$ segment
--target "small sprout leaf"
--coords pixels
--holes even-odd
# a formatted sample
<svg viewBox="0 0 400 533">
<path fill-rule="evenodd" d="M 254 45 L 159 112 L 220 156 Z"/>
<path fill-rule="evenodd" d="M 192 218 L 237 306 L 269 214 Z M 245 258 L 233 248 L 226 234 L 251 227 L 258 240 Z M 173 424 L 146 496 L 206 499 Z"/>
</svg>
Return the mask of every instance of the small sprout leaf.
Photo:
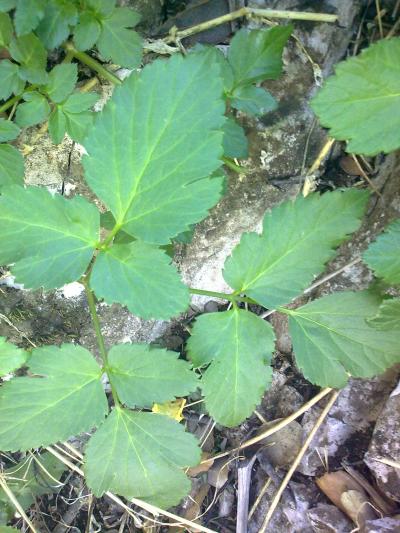
<svg viewBox="0 0 400 533">
<path fill-rule="evenodd" d="M 16 115 L 16 122 L 21 127 L 29 127 L 40 123 L 46 120 L 50 113 L 50 106 L 45 96 L 37 92 L 28 92 L 23 95 L 25 102 L 20 104 L 17 108 Z"/>
<path fill-rule="evenodd" d="M 73 91 L 77 82 L 77 65 L 74 63 L 63 63 L 55 66 L 49 74 L 48 82 L 45 88 L 46 93 L 53 102 L 60 103 L 67 99 L 67 98 Z"/>
<path fill-rule="evenodd" d="M 77 20 L 77 12 L 73 2 L 69 0 L 53 0 L 47 3 L 44 16 L 36 30 L 36 32 L 42 42 L 43 42 L 47 49 L 51 50 L 57 47 L 67 39 L 70 33 L 70 26 L 76 24 Z"/>
<path fill-rule="evenodd" d="M 46 65 L 47 59 L 47 53 L 42 43 L 36 35 L 31 33 L 12 39 L 9 49 L 12 58 L 20 64 L 19 73 L 20 78 L 33 84 L 41 84 L 46 83 L 47 79 Z"/>
<path fill-rule="evenodd" d="M 132 69 L 138 67 L 141 61 L 142 49 L 142 40 L 138 33 L 129 28 L 136 26 L 140 19 L 139 14 L 127 7 L 121 7 L 115 9 L 110 16 L 102 20 L 102 27 L 100 35 L 97 41 L 97 46 L 100 53 L 105 59 L 110 60 L 119 65 Z"/>
<path fill-rule="evenodd" d="M 278 106 L 276 101 L 269 92 L 260 87 L 248 86 L 244 87 L 239 87 L 232 93 L 231 105 L 236 109 L 253 116 L 260 116 L 275 110 Z"/>
<path fill-rule="evenodd" d="M 83 51 L 91 49 L 99 38 L 101 30 L 101 25 L 99 21 L 92 12 L 83 12 L 79 17 L 79 21 L 74 31 L 74 44 L 78 50 Z"/>
<path fill-rule="evenodd" d="M 44 17 L 47 0 L 17 0 L 17 4 L 14 19 L 15 26 L 17 35 L 19 36 L 27 34 L 36 29 L 41 19 Z"/>
<path fill-rule="evenodd" d="M 247 29 L 241 29 L 236 33 L 231 42 L 228 54 L 228 60 L 234 72 L 235 86 L 251 84 L 255 82 L 278 78 L 282 70 L 282 52 L 292 32 L 292 26 L 289 25 L 285 26 L 279 26 L 268 29 L 260 29 L 248 31 Z"/>
</svg>

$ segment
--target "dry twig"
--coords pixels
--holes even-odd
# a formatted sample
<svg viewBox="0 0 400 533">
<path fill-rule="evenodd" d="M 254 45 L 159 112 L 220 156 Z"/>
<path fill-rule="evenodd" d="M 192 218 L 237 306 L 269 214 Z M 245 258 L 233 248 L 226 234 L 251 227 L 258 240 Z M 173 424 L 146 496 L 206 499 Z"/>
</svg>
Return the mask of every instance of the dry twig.
<svg viewBox="0 0 400 533">
<path fill-rule="evenodd" d="M 304 455 L 310 445 L 312 440 L 325 419 L 334 403 L 339 395 L 339 391 L 334 391 L 330 399 L 318 418 L 314 426 L 310 432 L 302 447 L 296 457 L 293 463 L 288 471 L 272 501 L 259 533 L 265 533 L 269 523 L 284 491 Z"/>
</svg>

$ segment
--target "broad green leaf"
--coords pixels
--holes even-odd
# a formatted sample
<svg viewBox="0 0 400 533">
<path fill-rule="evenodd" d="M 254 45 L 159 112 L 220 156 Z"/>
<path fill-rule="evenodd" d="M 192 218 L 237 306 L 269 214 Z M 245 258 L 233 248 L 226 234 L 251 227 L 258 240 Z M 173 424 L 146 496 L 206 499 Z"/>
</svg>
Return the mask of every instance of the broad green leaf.
<svg viewBox="0 0 400 533">
<path fill-rule="evenodd" d="M 9 43 L 11 39 L 13 31 L 12 23 L 10 18 L 8 14 L 0 12 L 0 47 L 6 47 Z"/>
<path fill-rule="evenodd" d="M 16 64 L 8 60 L 2 60 L 0 63 L 0 99 L 5 100 L 9 98 L 13 94 L 20 95 L 24 88 L 25 83 L 19 76 L 19 66 Z"/>
<path fill-rule="evenodd" d="M 2 385 L 0 389 L 0 449 L 6 451 L 26 450 L 50 444 L 70 437 L 99 426 L 108 411 L 108 402 L 101 383 L 102 371 L 91 354 L 84 348 L 71 344 L 64 344 L 60 346 L 46 346 L 34 349 L 28 363 L 30 371 L 34 376 L 16 377 Z"/>
<path fill-rule="evenodd" d="M 374 272 L 376 276 L 382 278 L 386 283 L 400 285 L 400 218 L 389 225 L 383 233 L 371 244 L 363 255 L 363 259 Z"/>
<path fill-rule="evenodd" d="M 351 189 L 344 191 L 339 190 L 321 195 L 315 193 L 304 198 L 299 196 L 295 201 L 288 201 L 279 205 L 265 215 L 262 234 L 248 233 L 243 235 L 240 242 L 225 263 L 223 275 L 228 284 L 239 293 L 245 293 L 265 307 L 272 308 L 289 302 L 303 291 L 312 281 L 314 277 L 323 271 L 325 263 L 335 255 L 334 249 L 351 233 L 359 227 L 368 198 L 368 192 Z"/>
<path fill-rule="evenodd" d="M 269 92 L 260 87 L 247 86 L 245 87 L 239 87 L 235 89 L 232 95 L 231 104 L 232 107 L 253 116 L 260 116 L 276 109 L 278 104 Z"/>
<path fill-rule="evenodd" d="M 339 388 L 345 385 L 349 376 L 367 378 L 380 374 L 400 360 L 399 331 L 379 331 L 370 326 L 367 320 L 377 315 L 381 301 L 377 296 L 367 291 L 358 292 L 339 292 L 319 299 L 294 310 L 284 310 L 289 316 L 289 326 L 297 365 L 308 380 L 321 386 Z"/>
<path fill-rule="evenodd" d="M 21 367 L 25 362 L 27 358 L 28 354 L 24 351 L 18 348 L 14 344 L 8 343 L 4 337 L 0 337 L 0 376 L 3 376 Z"/>
<path fill-rule="evenodd" d="M 152 413 L 134 412 L 116 407 L 90 440 L 86 448 L 84 471 L 87 483 L 97 497 L 101 497 L 108 489 L 127 498 L 137 497 L 164 508 L 177 504 L 189 492 L 190 484 L 182 469 L 198 463 L 200 459 L 200 450 L 193 435 L 185 432 L 183 427 L 168 417 Z"/>
<path fill-rule="evenodd" d="M 49 120 L 49 133 L 52 140 L 54 144 L 58 144 L 62 142 L 66 132 L 66 117 L 63 111 L 61 106 L 55 105 L 50 115 Z"/>
<path fill-rule="evenodd" d="M 47 4 L 44 17 L 37 28 L 36 32 L 42 42 L 43 42 L 47 49 L 51 50 L 59 46 L 64 41 L 67 39 L 70 33 L 70 25 L 76 24 L 77 18 L 77 13 L 76 8 L 71 0 L 53 0 Z"/>
<path fill-rule="evenodd" d="M 282 70 L 282 55 L 283 49 L 292 32 L 293 28 L 290 24 L 286 26 L 278 26 L 267 29 L 258 29 L 249 31 L 246 29 L 242 29 L 237 32 L 231 42 L 228 54 L 228 60 L 234 72 L 235 82 L 235 86 L 242 85 L 248 85 L 252 83 L 269 79 L 274 79 L 278 78 Z"/>
<path fill-rule="evenodd" d="M 74 63 L 63 63 L 55 66 L 49 74 L 48 82 L 45 88 L 46 93 L 53 102 L 60 103 L 67 99 L 67 98 L 73 91 L 77 82 L 77 65 Z"/>
<path fill-rule="evenodd" d="M 159 348 L 154 348 L 147 344 L 123 344 L 113 346 L 109 352 L 108 359 L 109 370 L 108 375 L 122 403 L 130 407 L 150 407 L 154 403 L 162 403 L 174 399 L 179 396 L 184 396 L 196 390 L 198 383 L 196 376 L 187 362 L 179 359 L 178 353 Z"/>
<path fill-rule="evenodd" d="M 247 138 L 243 129 L 232 117 L 228 117 L 227 121 L 225 123 L 222 128 L 224 133 L 223 143 L 224 155 L 228 157 L 235 158 L 244 158 L 248 157 L 248 142 Z"/>
<path fill-rule="evenodd" d="M 154 318 L 161 319 L 168 319 L 181 313 L 186 310 L 189 304 L 189 291 L 183 284 L 174 266 L 170 264 L 170 258 L 160 249 L 139 241 L 128 244 L 115 244 L 106 251 L 98 255 L 91 274 L 91 286 L 99 298 L 103 298 L 108 303 L 119 303 L 126 306 L 134 314 L 146 319 Z"/>
<path fill-rule="evenodd" d="M 5 186 L 17 184 L 23 185 L 24 173 L 24 160 L 22 154 L 13 146 L 6 144 L 0 144 L 0 190 Z"/>
<path fill-rule="evenodd" d="M 158 60 L 145 67 L 140 74 L 132 74 L 121 86 L 116 88 L 111 99 L 97 118 L 95 126 L 85 141 L 85 147 L 88 153 L 84 160 L 86 179 L 92 189 L 111 211 L 122 229 L 147 242 L 158 244 L 168 244 L 169 240 L 206 216 L 208 210 L 219 200 L 222 183 L 221 178 L 207 178 L 221 165 L 222 145 L 222 132 L 218 131 L 224 123 L 225 104 L 222 99 L 222 86 L 217 65 L 209 65 L 206 58 L 190 53 L 186 58 L 177 55 L 168 60 Z"/>
<path fill-rule="evenodd" d="M 54 480 L 58 480 L 66 469 L 66 466 L 58 459 L 48 452 L 38 455 L 28 456 L 15 465 L 2 471 L 8 486 L 11 490 L 23 509 L 27 510 L 35 501 L 36 497 L 45 494 L 49 494 L 55 492 L 61 486 Z M 5 493 L 0 491 L 0 511 L 2 506 L 7 514 L 7 521 L 12 519 L 15 513 L 15 508 Z M 2 530 L 0 526 L 0 533 Z"/>
<path fill-rule="evenodd" d="M 392 299 L 384 300 L 380 306 L 376 315 L 372 318 L 368 320 L 369 325 L 374 328 L 380 330 L 398 330 L 400 333 L 400 298 L 394 298 Z"/>
<path fill-rule="evenodd" d="M 0 526 L 0 533 L 13 533 L 20 531 L 16 529 L 11 527 L 5 526 Z"/>
<path fill-rule="evenodd" d="M 253 412 L 271 381 L 272 371 L 268 364 L 271 360 L 275 338 L 271 325 L 259 317 L 247 311 L 239 309 L 224 312 L 204 314 L 197 318 L 187 345 L 189 355 L 195 367 L 199 367 L 211 363 L 203 375 L 200 385 L 204 395 L 207 409 L 211 415 L 217 422 L 229 427 L 233 427 L 239 424 Z"/>
<path fill-rule="evenodd" d="M 45 121 L 50 113 L 50 106 L 45 96 L 37 92 L 26 92 L 23 96 L 25 102 L 18 105 L 16 113 L 16 121 L 19 126 L 26 127 L 35 125 Z"/>
<path fill-rule="evenodd" d="M 6 12 L 14 8 L 15 8 L 17 0 L 0 0 L 0 12 Z"/>
<path fill-rule="evenodd" d="M 140 36 L 134 31 L 129 28 L 136 26 L 140 19 L 140 15 L 126 6 L 115 9 L 109 17 L 105 18 L 101 21 L 102 25 L 100 36 L 97 41 L 97 47 L 100 53 L 105 59 L 110 60 L 119 65 L 129 68 L 135 68 L 140 64 L 142 53 L 142 41 Z"/>
<path fill-rule="evenodd" d="M 9 49 L 12 58 L 16 61 L 20 63 L 19 75 L 22 80 L 35 84 L 41 84 L 46 83 L 47 79 L 46 65 L 47 59 L 47 53 L 42 43 L 37 36 L 31 33 L 12 39 Z"/>
<path fill-rule="evenodd" d="M 80 278 L 85 271 L 91 259 L 97 243 L 99 226 L 99 214 L 95 206 L 78 196 L 68 200 L 57 194 L 53 196 L 45 189 L 34 187 L 23 189 L 17 185 L 4 190 L 0 200 L 0 264 L 7 265 L 13 263 L 11 270 L 19 282 L 24 284 L 26 288 L 38 288 L 42 286 L 46 289 L 56 288 Z"/>
<path fill-rule="evenodd" d="M 30 33 L 32 31 L 37 27 L 40 21 L 44 16 L 47 0 L 17 0 L 17 4 L 14 19 L 15 28 L 18 36 Z"/>
<path fill-rule="evenodd" d="M 74 31 L 74 41 L 75 45 L 78 50 L 83 51 L 91 49 L 94 45 L 98 39 L 101 31 L 101 25 L 95 15 L 89 12 L 82 12 L 79 17 L 79 21 Z"/>
<path fill-rule="evenodd" d="M 13 140 L 17 138 L 20 132 L 20 128 L 14 123 L 10 120 L 5 120 L 7 119 L 0 118 L 0 142 Z"/>
<path fill-rule="evenodd" d="M 400 55 L 400 37 L 387 40 L 381 40 L 365 49 L 359 56 L 350 58 L 338 64 L 335 69 L 335 75 L 329 77 L 324 86 L 312 101 L 312 108 L 319 118 L 322 125 L 330 129 L 330 135 L 335 138 L 348 141 L 347 152 L 369 155 L 375 155 L 382 151 L 386 153 L 394 150 L 400 147 L 400 116 L 398 112 L 400 105 L 400 64 L 398 59 Z"/>
</svg>

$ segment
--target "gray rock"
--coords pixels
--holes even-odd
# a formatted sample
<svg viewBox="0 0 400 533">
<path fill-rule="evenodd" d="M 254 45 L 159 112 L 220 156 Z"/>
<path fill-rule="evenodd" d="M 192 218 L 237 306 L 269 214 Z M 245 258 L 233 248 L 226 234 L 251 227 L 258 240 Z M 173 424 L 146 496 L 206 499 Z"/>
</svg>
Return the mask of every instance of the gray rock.
<svg viewBox="0 0 400 533">
<path fill-rule="evenodd" d="M 399 467 L 391 466 L 378 461 L 378 459 L 393 461 L 400 465 L 400 382 L 395 390 L 391 394 L 377 421 L 368 451 L 365 456 L 365 462 L 372 471 L 377 480 L 379 488 L 390 498 L 400 503 L 400 471 Z"/>
<path fill-rule="evenodd" d="M 375 520 L 371 520 L 366 522 L 364 530 L 365 533 L 398 533 L 400 530 L 400 515 L 397 515 L 397 517 L 387 517 Z"/>
<path fill-rule="evenodd" d="M 351 379 L 348 384 L 341 392 L 329 415 L 313 439 L 299 466 L 298 471 L 307 475 L 316 475 L 324 468 L 323 461 L 328 460 L 330 464 L 333 460 L 339 464 L 342 460 L 352 458 L 355 452 L 362 453 L 362 442 L 367 447 L 369 437 L 367 431 L 378 418 L 383 407 L 396 381 L 397 375 L 396 370 L 389 370 L 384 375 L 368 380 Z M 305 438 L 313 427 L 322 409 L 320 406 L 316 406 L 305 413 L 302 422 Z M 352 442 L 357 442 L 357 447 L 352 446 Z"/>
<path fill-rule="evenodd" d="M 323 504 L 321 503 L 307 512 L 310 521 L 312 525 L 312 528 L 315 533 L 350 533 L 353 529 L 353 523 L 336 507 L 329 504 Z"/>
</svg>

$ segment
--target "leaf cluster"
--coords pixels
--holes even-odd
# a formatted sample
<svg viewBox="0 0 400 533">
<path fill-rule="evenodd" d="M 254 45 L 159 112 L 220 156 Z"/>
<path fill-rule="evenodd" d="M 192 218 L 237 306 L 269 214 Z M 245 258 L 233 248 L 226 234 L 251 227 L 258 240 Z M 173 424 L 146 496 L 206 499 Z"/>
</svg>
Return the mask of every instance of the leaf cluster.
<svg viewBox="0 0 400 533">
<path fill-rule="evenodd" d="M 400 359 L 398 345 L 399 321 L 393 321 L 393 304 L 370 291 L 334 293 L 298 307 L 287 306 L 308 287 L 334 255 L 338 246 L 359 228 L 368 199 L 368 193 L 357 190 L 337 191 L 282 203 L 264 216 L 262 233 L 245 233 L 225 264 L 223 275 L 232 290 L 233 309 L 198 317 L 186 348 L 194 368 L 202 368 L 200 380 L 190 364 L 175 353 L 141 344 L 120 344 L 104 350 L 101 366 L 85 348 L 72 344 L 36 348 L 27 354 L 0 338 L 0 371 L 6 374 L 25 364 L 26 372 L 4 383 L 0 389 L 0 449 L 14 451 L 45 445 L 96 429 L 86 448 L 84 468 L 88 484 L 98 497 L 110 489 L 128 498 L 139 497 L 165 507 L 175 504 L 188 492 L 189 483 L 182 469 L 197 463 L 201 455 L 195 439 L 176 421 L 149 411 L 152 404 L 172 400 L 201 388 L 210 413 L 218 423 L 233 427 L 250 415 L 270 382 L 275 335 L 271 324 L 236 303 L 243 294 L 259 305 L 288 315 L 296 362 L 306 378 L 321 386 L 343 387 L 350 376 L 368 377 L 380 373 Z M 83 160 L 86 182 L 99 200 L 96 205 L 79 196 L 69 199 L 40 188 L 7 184 L 0 195 L 0 264 L 9 265 L 17 281 L 30 289 L 52 289 L 82 279 L 91 303 L 93 297 L 124 306 L 141 318 L 168 319 L 185 311 L 189 304 L 189 292 L 164 248 L 177 237 L 190 231 L 221 198 L 225 182 L 221 168 L 224 151 L 227 97 L 230 103 L 241 93 L 235 90 L 265 78 L 268 60 L 270 76 L 279 75 L 281 45 L 275 31 L 273 43 L 258 34 L 246 34 L 255 47 L 260 42 L 267 42 L 273 51 L 261 61 L 245 62 L 234 46 L 229 62 L 207 49 L 154 62 L 124 81 L 98 116 L 84 143 L 87 154 Z M 398 282 L 399 231 L 398 220 L 365 252 L 364 259 L 387 283 Z M 54 103 L 64 105 L 64 86 L 47 81 Z M 107 375 L 115 405 L 111 412 L 102 382 Z M 16 134 L 6 125 L 4 136 Z M 99 204 L 107 214 L 100 217 Z M 289 36 L 285 27 L 283 41 Z"/>
<path fill-rule="evenodd" d="M 226 58 L 221 50 L 214 47 L 196 46 L 192 53 L 202 53 L 207 52 L 213 62 L 219 65 L 220 71 L 223 81 L 224 94 L 227 105 L 227 120 L 223 128 L 224 134 L 223 148 L 225 156 L 232 158 L 244 158 L 248 156 L 248 144 L 244 129 L 235 121 L 234 112 L 239 111 L 251 116 L 257 117 L 277 109 L 277 102 L 269 92 L 262 87 L 256 85 L 263 81 L 276 79 L 280 76 L 282 69 L 282 52 L 293 30 L 291 25 L 273 27 L 267 30 L 263 29 L 255 30 L 242 29 L 237 32 L 231 41 Z"/>
<path fill-rule="evenodd" d="M 102 58 L 130 68 L 136 67 L 141 61 L 141 39 L 133 29 L 141 18 L 137 13 L 126 7 L 115 7 L 115 0 L 88 0 L 84 2 L 65 0 L 34 0 L 27 2 L 23 0 L 5 0 L 0 2 L 0 48 L 5 58 L 0 61 L 0 100 L 5 100 L 14 95 L 16 106 L 16 124 L 22 128 L 36 125 L 48 120 L 50 135 L 54 143 L 59 144 L 67 133 L 74 140 L 81 143 L 92 125 L 93 117 L 89 110 L 98 98 L 95 93 L 80 93 L 75 91 L 78 78 L 77 64 L 68 62 L 57 65 L 51 70 L 47 70 L 49 52 L 62 45 L 70 38 L 79 52 L 96 47 Z M 23 183 L 24 170 L 22 155 L 12 145 L 0 144 L 0 187 L 12 183 Z M 20 130 L 5 125 L 1 118 L 0 142 L 15 140 Z"/>
</svg>

